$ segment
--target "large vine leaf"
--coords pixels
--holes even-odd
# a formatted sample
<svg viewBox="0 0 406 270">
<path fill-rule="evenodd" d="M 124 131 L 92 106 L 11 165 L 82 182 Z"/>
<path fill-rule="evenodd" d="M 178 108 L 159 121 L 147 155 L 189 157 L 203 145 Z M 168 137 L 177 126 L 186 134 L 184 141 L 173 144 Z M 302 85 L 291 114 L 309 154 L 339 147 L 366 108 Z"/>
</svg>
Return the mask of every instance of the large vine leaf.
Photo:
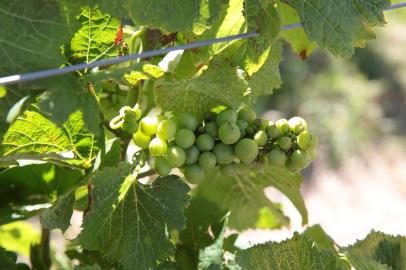
<svg viewBox="0 0 406 270">
<path fill-rule="evenodd" d="M 219 105 L 223 105 L 237 109 L 247 98 L 247 85 L 244 79 L 239 75 L 235 69 L 225 66 L 211 66 L 199 76 L 186 79 L 177 80 L 168 76 L 163 79 L 157 81 L 154 89 L 155 99 L 158 106 L 165 110 L 172 111 L 182 111 L 189 112 L 199 117 L 203 117 L 204 113 Z"/>
<path fill-rule="evenodd" d="M 60 127 L 56 125 L 44 116 L 36 111 L 26 111 L 22 116 L 18 117 L 16 121 L 12 124 L 4 135 L 1 142 L 0 149 L 0 156 L 5 160 L 15 159 L 23 157 L 30 159 L 51 159 L 74 165 L 78 165 L 86 167 L 90 165 L 101 145 L 103 143 L 101 134 L 96 135 L 88 132 L 85 128 L 82 113 L 78 111 L 70 116 L 68 120 Z M 74 156 L 71 157 L 63 157 L 65 154 Z"/>
<path fill-rule="evenodd" d="M 309 39 L 317 43 L 321 48 L 326 49 L 335 55 L 347 57 L 351 56 L 354 52 L 354 47 L 363 47 L 366 41 L 375 38 L 373 30 L 373 26 L 380 26 L 385 23 L 383 10 L 390 5 L 390 0 L 372 0 L 368 1 L 360 0 L 346 0 L 342 1 L 328 0 L 323 1 L 315 0 L 282 0 L 286 3 L 295 8 L 299 15 L 301 21 Z"/>
<path fill-rule="evenodd" d="M 45 210 L 41 218 L 41 222 L 44 228 L 53 229 L 61 229 L 63 233 L 67 230 L 70 225 L 70 221 L 73 213 L 73 209 L 75 201 L 75 192 L 72 191 L 65 194 L 57 199 L 57 200 L 51 208 Z"/>
<path fill-rule="evenodd" d="M 29 257 L 30 246 L 32 243 L 36 243 L 40 241 L 40 231 L 32 224 L 28 222 L 20 221 L 18 222 L 14 222 L 0 226 L 0 246 L 3 247 L 9 251 L 15 252 L 22 255 Z"/>
<path fill-rule="evenodd" d="M 152 185 L 145 185 L 136 181 L 132 176 L 128 176 L 131 172 L 129 164 L 121 163 L 116 167 L 104 169 L 95 173 L 91 181 L 94 186 L 92 192 L 93 204 L 83 223 L 83 229 L 78 237 L 79 242 L 83 248 L 90 250 L 100 250 L 112 261 L 118 261 L 124 269 L 150 269 L 174 253 L 173 245 L 168 238 L 167 232 L 175 229 L 179 230 L 184 228 L 185 222 L 183 212 L 188 203 L 188 195 L 189 187 L 176 176 L 161 177 L 155 180 Z"/>
<path fill-rule="evenodd" d="M 16 270 L 17 268 L 16 262 L 17 258 L 17 254 L 14 253 L 6 250 L 4 248 L 0 247 L 0 265 L 4 268 L 2 269 L 11 270 Z"/>
<path fill-rule="evenodd" d="M 204 182 L 197 187 L 196 194 L 202 196 L 215 203 L 222 209 L 230 209 L 229 226 L 236 229 L 241 230 L 254 226 L 257 222 L 260 210 L 264 207 L 268 207 L 280 225 L 286 225 L 290 221 L 283 214 L 265 195 L 263 189 L 269 186 L 272 186 L 284 193 L 292 202 L 301 214 L 303 224 L 307 224 L 307 212 L 300 192 L 301 176 L 276 167 L 260 166 L 253 169 L 241 165 L 236 171 L 235 175 L 231 176 L 225 176 L 218 170 L 213 170 L 209 172 Z"/>
</svg>

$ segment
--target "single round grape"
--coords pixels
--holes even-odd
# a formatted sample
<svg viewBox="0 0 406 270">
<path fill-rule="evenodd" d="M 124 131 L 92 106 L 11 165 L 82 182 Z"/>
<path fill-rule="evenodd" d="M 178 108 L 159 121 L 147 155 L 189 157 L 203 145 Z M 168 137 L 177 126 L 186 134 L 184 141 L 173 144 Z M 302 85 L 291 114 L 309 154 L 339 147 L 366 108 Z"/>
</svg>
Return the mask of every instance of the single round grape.
<svg viewBox="0 0 406 270">
<path fill-rule="evenodd" d="M 306 128 L 308 127 L 306 122 L 303 118 L 299 117 L 293 117 L 289 119 L 288 124 L 291 132 L 298 134 L 308 129 Z"/>
<path fill-rule="evenodd" d="M 237 112 L 231 109 L 225 109 L 219 113 L 216 120 L 219 127 L 223 125 L 223 124 L 230 123 L 236 124 L 237 120 Z"/>
<path fill-rule="evenodd" d="M 166 158 L 162 157 L 158 157 L 157 159 L 156 157 L 154 164 L 154 168 L 159 175 L 161 176 L 165 176 L 169 174 L 172 168 L 168 162 L 167 162 Z"/>
<path fill-rule="evenodd" d="M 246 138 L 245 138 L 241 140 L 235 145 L 234 152 L 237 158 L 239 158 L 241 162 L 248 163 L 253 162 L 256 158 L 258 156 L 259 150 L 258 143 L 254 140 Z"/>
<path fill-rule="evenodd" d="M 185 177 L 188 181 L 189 182 L 193 184 L 198 184 L 202 182 L 204 180 L 205 176 L 205 172 L 203 168 L 196 164 L 192 164 L 194 165 L 186 165 L 184 173 Z"/>
<path fill-rule="evenodd" d="M 285 168 L 292 172 L 296 172 L 300 171 L 300 169 L 294 166 L 291 161 L 289 158 L 285 164 Z"/>
<path fill-rule="evenodd" d="M 240 138 L 241 134 L 239 129 L 237 125 L 232 123 L 226 123 L 222 125 L 221 125 L 219 129 L 219 137 L 222 142 L 226 144 L 233 144 L 237 142 Z"/>
<path fill-rule="evenodd" d="M 317 136 L 312 134 L 309 144 L 309 149 L 316 149 L 319 143 L 319 140 Z"/>
<path fill-rule="evenodd" d="M 203 152 L 199 157 L 199 164 L 202 168 L 207 169 L 214 168 L 216 165 L 216 158 L 214 154 L 210 152 Z"/>
<path fill-rule="evenodd" d="M 204 129 L 205 133 L 209 134 L 210 135 L 214 138 L 217 138 L 218 136 L 218 127 L 216 123 L 217 122 L 209 122 L 205 124 Z"/>
<path fill-rule="evenodd" d="M 278 144 L 280 148 L 286 151 L 290 149 L 292 146 L 292 142 L 290 138 L 288 137 L 282 137 L 278 139 Z"/>
<path fill-rule="evenodd" d="M 247 122 L 243 120 L 238 120 L 237 122 L 237 126 L 239 127 L 241 134 L 245 133 L 247 128 L 249 127 L 249 126 L 248 122 Z"/>
<path fill-rule="evenodd" d="M 311 160 L 315 160 L 317 157 L 317 150 L 315 149 L 311 149 L 306 152 L 308 152 L 311 159 Z"/>
<path fill-rule="evenodd" d="M 244 121 L 248 123 L 252 123 L 256 118 L 256 114 L 251 108 L 247 107 L 243 108 L 238 112 L 238 119 Z"/>
<path fill-rule="evenodd" d="M 286 134 L 290 131 L 290 128 L 287 120 L 285 119 L 280 119 L 276 121 L 275 125 L 279 130 L 281 133 Z"/>
<path fill-rule="evenodd" d="M 235 174 L 236 170 L 236 164 L 234 163 L 228 163 L 230 164 L 221 165 L 220 168 L 221 173 L 225 176 L 231 176 Z"/>
<path fill-rule="evenodd" d="M 285 152 L 277 148 L 275 149 L 274 149 L 267 154 L 268 161 L 270 165 L 279 166 L 284 166 L 287 160 L 287 157 Z"/>
<path fill-rule="evenodd" d="M 258 146 L 265 146 L 267 144 L 268 140 L 268 136 L 266 132 L 261 130 L 259 131 L 257 131 L 254 136 L 254 140 L 257 142 Z"/>
<path fill-rule="evenodd" d="M 268 126 L 266 130 L 269 137 L 269 138 L 274 139 L 276 139 L 280 137 L 281 135 L 281 133 L 279 129 L 274 125 L 269 125 L 271 126 Z"/>
<path fill-rule="evenodd" d="M 137 117 L 138 117 L 136 112 L 132 110 L 129 110 L 125 112 L 124 116 L 123 120 L 124 118 L 124 121 L 131 121 L 136 120 L 134 121 L 138 120 Z"/>
<path fill-rule="evenodd" d="M 149 151 L 151 155 L 155 157 L 159 156 L 163 156 L 167 152 L 168 148 L 167 144 L 165 140 L 159 137 L 155 137 L 157 138 L 152 139 L 149 145 Z"/>
<path fill-rule="evenodd" d="M 150 139 L 151 141 L 150 136 L 148 136 L 144 134 L 139 130 L 135 133 L 134 133 L 132 138 L 135 144 L 141 148 L 144 149 L 148 149 L 149 147 Z"/>
<path fill-rule="evenodd" d="M 304 150 L 308 150 L 309 148 L 312 135 L 307 131 L 302 131 L 297 138 L 297 143 L 300 149 Z"/>
<path fill-rule="evenodd" d="M 192 146 L 195 142 L 195 136 L 193 132 L 191 130 L 187 129 L 181 129 L 177 131 L 175 137 L 175 143 L 179 146 L 185 149 L 186 149 Z"/>
<path fill-rule="evenodd" d="M 200 153 L 200 150 L 194 145 L 189 148 L 185 150 L 186 156 L 186 164 L 193 164 L 197 162 L 198 162 L 199 157 Z"/>
<path fill-rule="evenodd" d="M 195 131 L 197 128 L 199 124 L 199 123 L 195 116 L 189 113 L 184 112 L 180 112 L 175 115 L 175 117 L 178 128 L 183 129 L 188 129 L 192 131 Z"/>
<path fill-rule="evenodd" d="M 122 126 L 121 124 L 121 129 L 131 134 L 135 133 L 138 129 L 139 126 L 136 120 L 134 119 L 131 121 L 123 121 Z"/>
<path fill-rule="evenodd" d="M 158 118 L 154 116 L 147 116 L 143 118 L 142 118 L 140 122 L 140 129 L 145 135 L 150 136 L 154 134 L 156 134 L 158 123 Z"/>
<path fill-rule="evenodd" d="M 185 151 L 181 148 L 177 146 L 173 146 L 168 149 L 166 157 L 167 161 L 171 167 L 175 168 L 178 167 L 182 166 L 185 162 L 186 160 L 186 156 Z"/>
<path fill-rule="evenodd" d="M 292 165 L 297 168 L 300 169 L 306 168 L 310 163 L 311 159 L 309 155 L 306 151 L 300 150 L 295 150 L 292 154 L 290 158 Z"/>
<path fill-rule="evenodd" d="M 173 139 L 176 133 L 177 129 L 176 123 L 172 120 L 167 119 L 160 122 L 159 123 L 157 128 L 157 132 L 158 136 L 166 140 L 170 140 Z"/>
<path fill-rule="evenodd" d="M 216 158 L 218 164 L 222 164 L 222 165 L 231 163 L 234 159 L 234 155 L 233 148 L 229 145 L 228 145 L 221 143 L 217 143 L 213 149 L 213 153 L 215 154 Z"/>
<path fill-rule="evenodd" d="M 213 148 L 215 143 L 213 137 L 208 134 L 201 134 L 203 135 L 199 135 L 196 140 L 196 145 L 199 149 L 200 151 L 204 152 L 209 151 Z"/>
</svg>

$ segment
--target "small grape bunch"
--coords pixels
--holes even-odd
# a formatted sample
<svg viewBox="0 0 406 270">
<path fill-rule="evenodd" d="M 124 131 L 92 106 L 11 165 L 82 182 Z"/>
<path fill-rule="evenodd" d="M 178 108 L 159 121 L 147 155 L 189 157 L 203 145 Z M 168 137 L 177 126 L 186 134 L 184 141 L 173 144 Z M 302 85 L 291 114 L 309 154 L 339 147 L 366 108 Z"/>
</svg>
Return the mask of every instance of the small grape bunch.
<svg viewBox="0 0 406 270">
<path fill-rule="evenodd" d="M 138 105 L 136 105 L 132 108 L 129 106 L 125 106 L 120 109 L 119 114 L 119 115 L 115 117 L 110 121 L 109 126 L 112 129 L 117 129 L 121 128 L 122 130 L 132 134 L 137 131 L 138 127 L 138 121 L 141 117 L 142 114 L 141 111 L 138 107 Z"/>
</svg>

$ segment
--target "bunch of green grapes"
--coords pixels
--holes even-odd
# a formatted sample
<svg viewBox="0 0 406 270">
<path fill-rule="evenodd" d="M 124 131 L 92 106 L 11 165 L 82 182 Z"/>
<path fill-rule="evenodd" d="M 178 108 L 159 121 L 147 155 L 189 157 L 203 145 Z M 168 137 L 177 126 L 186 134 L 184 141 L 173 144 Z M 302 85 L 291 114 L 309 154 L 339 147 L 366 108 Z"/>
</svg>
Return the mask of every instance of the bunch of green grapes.
<svg viewBox="0 0 406 270">
<path fill-rule="evenodd" d="M 119 114 L 119 115 L 115 117 L 110 121 L 109 125 L 111 129 L 121 129 L 131 134 L 135 133 L 137 131 L 138 127 L 138 119 L 139 121 L 142 115 L 141 111 L 138 107 L 138 105 L 136 105 L 132 108 L 129 106 L 125 106 L 120 109 Z"/>
</svg>

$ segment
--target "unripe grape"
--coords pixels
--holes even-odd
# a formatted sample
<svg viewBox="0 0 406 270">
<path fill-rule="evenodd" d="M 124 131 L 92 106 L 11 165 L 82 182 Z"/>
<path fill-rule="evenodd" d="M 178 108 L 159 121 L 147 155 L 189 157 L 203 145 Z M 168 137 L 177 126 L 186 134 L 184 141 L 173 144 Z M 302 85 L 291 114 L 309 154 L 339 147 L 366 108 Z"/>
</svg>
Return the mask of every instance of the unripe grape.
<svg viewBox="0 0 406 270">
<path fill-rule="evenodd" d="M 309 149 L 310 141 L 311 141 L 311 137 L 312 135 L 307 131 L 302 131 L 297 138 L 297 143 L 300 149 L 305 150 Z"/>
<path fill-rule="evenodd" d="M 311 139 L 309 143 L 309 149 L 316 149 L 319 143 L 319 140 L 317 136 L 312 134 Z"/>
<path fill-rule="evenodd" d="M 232 123 L 226 123 L 222 125 L 221 125 L 219 129 L 219 137 L 222 142 L 226 144 L 232 144 L 236 143 L 239 139 L 241 135 L 240 131 L 237 125 Z"/>
<path fill-rule="evenodd" d="M 291 132 L 298 134 L 306 130 L 307 130 L 307 124 L 305 120 L 303 118 L 299 117 L 291 117 L 293 118 L 289 119 L 288 124 Z"/>
<path fill-rule="evenodd" d="M 169 174 L 172 168 L 165 158 L 163 157 L 158 157 L 157 159 L 156 157 L 154 164 L 154 168 L 159 175 L 161 176 L 165 176 Z"/>
<path fill-rule="evenodd" d="M 216 123 L 217 122 L 209 122 L 205 124 L 204 129 L 205 133 L 209 134 L 210 135 L 214 138 L 217 138 L 218 136 L 218 127 Z"/>
<path fill-rule="evenodd" d="M 201 134 L 203 135 L 199 135 L 196 140 L 196 146 L 203 152 L 209 151 L 213 148 L 215 143 L 213 137 L 208 134 Z"/>
<path fill-rule="evenodd" d="M 221 165 L 220 168 L 221 173 L 225 176 L 231 176 L 235 174 L 236 170 L 236 164 L 234 163 L 228 163 L 230 164 Z"/>
<path fill-rule="evenodd" d="M 306 151 L 300 150 L 295 150 L 292 154 L 290 158 L 292 165 L 298 169 L 302 169 L 306 167 L 310 164 L 311 159 L 309 155 Z"/>
<path fill-rule="evenodd" d="M 194 165 L 187 165 L 185 168 L 185 174 L 184 172 L 185 177 L 188 181 L 189 182 L 193 184 L 198 184 L 202 182 L 204 180 L 205 176 L 205 172 L 203 168 L 196 164 L 192 164 Z"/>
<path fill-rule="evenodd" d="M 162 138 L 166 140 L 170 140 L 173 139 L 176 133 L 177 129 L 176 123 L 172 120 L 167 119 L 160 122 L 159 123 L 157 129 L 157 134 Z"/>
<path fill-rule="evenodd" d="M 247 122 L 243 120 L 238 120 L 237 122 L 237 126 L 239 127 L 241 134 L 245 133 L 247 128 L 249 127 L 249 126 L 248 122 Z"/>
<path fill-rule="evenodd" d="M 199 123 L 195 116 L 189 113 L 184 112 L 180 112 L 175 115 L 176 122 L 179 129 L 188 129 L 192 131 L 195 131 L 199 124 Z"/>
<path fill-rule="evenodd" d="M 266 130 L 269 137 L 269 138 L 274 139 L 276 139 L 280 137 L 281 135 L 281 133 L 279 129 L 274 125 L 269 125 L 271 126 L 268 126 Z"/>
<path fill-rule="evenodd" d="M 216 164 L 216 158 L 214 154 L 210 152 L 205 152 L 201 154 L 199 158 L 199 164 L 202 168 L 207 169 L 214 168 Z"/>
<path fill-rule="evenodd" d="M 306 152 L 308 152 L 311 159 L 311 160 L 315 160 L 317 157 L 317 150 L 315 149 L 311 149 Z"/>
<path fill-rule="evenodd" d="M 246 108 L 242 108 L 238 113 L 238 119 L 244 121 L 248 123 L 252 123 L 256 119 L 256 115 L 254 111 L 250 108 L 248 107 L 244 107 Z"/>
<path fill-rule="evenodd" d="M 155 137 L 157 138 L 152 139 L 149 145 L 149 151 L 151 155 L 156 157 L 158 156 L 162 156 L 166 153 L 168 148 L 165 140 L 159 137 Z"/>
<path fill-rule="evenodd" d="M 222 165 L 231 163 L 234 159 L 234 155 L 233 148 L 229 145 L 228 145 L 221 143 L 217 143 L 213 149 L 213 153 L 215 154 L 216 158 L 218 164 L 222 164 Z"/>
<path fill-rule="evenodd" d="M 253 162 L 256 158 L 258 156 L 259 150 L 257 142 L 254 140 L 246 138 L 245 138 L 241 140 L 235 145 L 234 152 L 237 158 L 239 158 L 242 162 L 247 163 Z"/>
<path fill-rule="evenodd" d="M 292 172 L 296 172 L 300 171 L 300 169 L 294 166 L 291 161 L 292 160 L 288 159 L 285 164 L 285 168 Z"/>
<path fill-rule="evenodd" d="M 135 144 L 141 148 L 144 149 L 148 149 L 149 147 L 150 139 L 151 141 L 150 136 L 148 136 L 144 134 L 139 130 L 135 133 L 134 133 L 132 138 Z"/>
<path fill-rule="evenodd" d="M 292 143 L 290 138 L 288 137 L 282 137 L 278 139 L 278 144 L 280 148 L 286 151 L 290 149 L 292 147 Z"/>
<path fill-rule="evenodd" d="M 287 160 L 287 157 L 285 152 L 277 148 L 275 149 L 274 149 L 267 154 L 268 161 L 270 165 L 279 166 L 284 166 Z"/>
<path fill-rule="evenodd" d="M 290 130 L 290 128 L 287 120 L 285 119 L 280 119 L 276 121 L 275 125 L 279 130 L 282 134 L 287 134 Z"/>
<path fill-rule="evenodd" d="M 167 152 L 167 161 L 171 167 L 172 166 L 174 168 L 182 166 L 185 163 L 186 157 L 185 151 L 181 148 L 177 146 L 173 146 L 169 148 Z"/>
<path fill-rule="evenodd" d="M 187 129 L 181 129 L 177 131 L 175 137 L 175 143 L 179 146 L 185 149 L 186 149 L 192 146 L 195 142 L 195 136 L 193 132 L 191 130 Z"/>
<path fill-rule="evenodd" d="M 225 109 L 219 113 L 216 120 L 219 127 L 223 125 L 223 124 L 230 123 L 236 124 L 237 120 L 237 112 L 231 109 Z"/>
<path fill-rule="evenodd" d="M 186 156 L 186 164 L 193 164 L 197 162 L 199 158 L 200 152 L 200 151 L 197 147 L 193 145 L 193 146 L 185 150 Z"/>
<path fill-rule="evenodd" d="M 135 119 L 134 119 L 131 121 L 124 120 L 121 126 L 121 129 L 131 134 L 135 133 L 138 129 L 138 125 L 139 126 Z"/>
<path fill-rule="evenodd" d="M 254 136 L 254 140 L 258 143 L 258 146 L 265 146 L 267 144 L 268 140 L 268 136 L 266 132 L 261 130 L 259 131 L 257 131 Z"/>
<path fill-rule="evenodd" d="M 148 136 L 150 136 L 154 134 L 156 134 L 158 123 L 158 118 L 154 116 L 147 116 L 143 118 L 142 118 L 140 122 L 140 128 L 141 132 Z"/>
</svg>

